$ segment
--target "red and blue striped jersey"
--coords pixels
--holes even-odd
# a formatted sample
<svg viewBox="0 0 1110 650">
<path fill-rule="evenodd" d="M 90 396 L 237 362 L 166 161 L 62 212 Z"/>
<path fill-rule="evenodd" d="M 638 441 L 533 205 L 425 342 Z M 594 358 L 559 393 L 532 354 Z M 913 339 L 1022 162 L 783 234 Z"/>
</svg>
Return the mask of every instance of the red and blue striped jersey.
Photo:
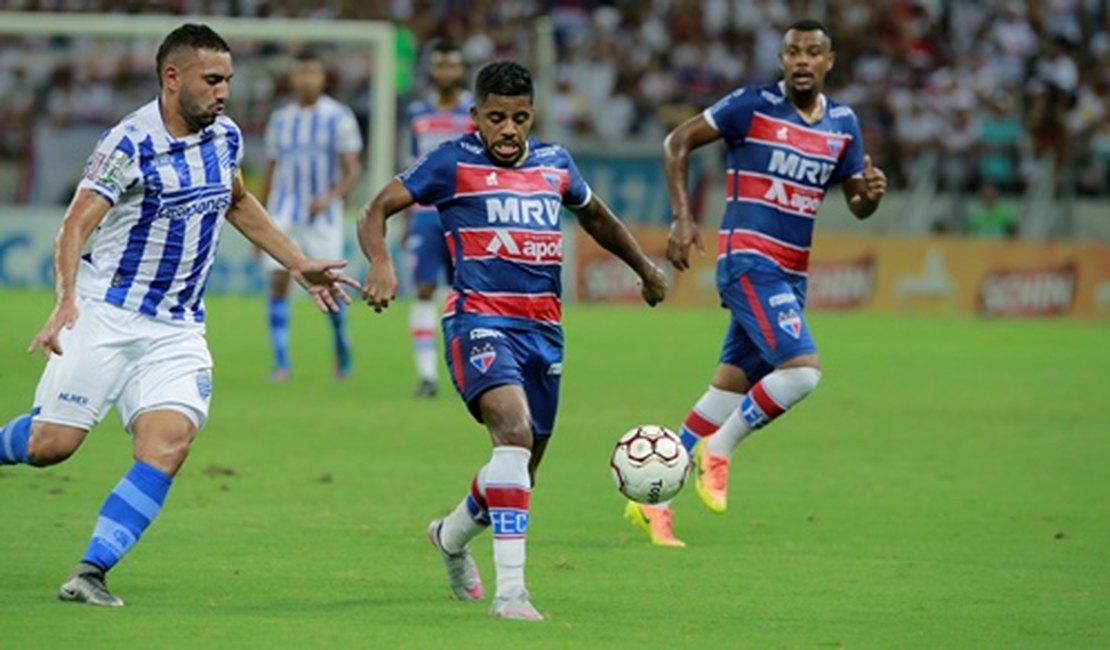
<svg viewBox="0 0 1110 650">
<path fill-rule="evenodd" d="M 477 134 L 470 134 L 442 144 L 398 176 L 416 202 L 437 208 L 454 265 L 453 290 L 447 299 L 444 315 L 471 314 L 494 326 L 560 326 L 561 320 L 563 241 L 561 229 L 561 206 L 580 207 L 590 202 L 592 194 L 567 150 L 560 145 L 529 139 L 524 159 L 512 167 L 498 165 L 486 152 Z"/>
<path fill-rule="evenodd" d="M 427 154 L 444 142 L 472 132 L 476 128 L 469 111 L 473 101 L 473 95 L 468 91 L 460 94 L 456 105 L 446 110 L 442 110 L 437 107 L 437 99 L 434 94 L 426 98 L 417 100 L 411 103 L 408 109 L 408 121 L 411 140 L 411 153 L 414 159 Z"/>
<path fill-rule="evenodd" d="M 821 119 L 812 124 L 805 121 L 786 97 L 783 82 L 764 86 L 740 88 L 707 109 L 702 115 L 721 135 L 727 146 L 726 208 L 718 236 L 718 281 L 730 281 L 754 266 L 769 263 L 801 280 L 806 276 L 816 214 L 828 188 L 863 171 L 863 151 L 858 121 L 852 109 L 820 95 L 825 111 Z"/>
</svg>

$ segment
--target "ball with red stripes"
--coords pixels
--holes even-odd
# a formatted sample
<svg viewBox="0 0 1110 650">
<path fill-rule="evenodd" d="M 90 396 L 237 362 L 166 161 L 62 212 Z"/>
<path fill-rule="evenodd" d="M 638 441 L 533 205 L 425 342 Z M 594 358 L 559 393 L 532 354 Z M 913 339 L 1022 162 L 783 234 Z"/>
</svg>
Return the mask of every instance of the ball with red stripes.
<svg viewBox="0 0 1110 650">
<path fill-rule="evenodd" d="M 676 434 L 665 427 L 656 425 L 642 425 L 634 428 L 623 434 L 617 442 L 610 457 L 610 467 L 613 479 L 621 493 L 630 499 L 639 503 L 656 504 L 673 498 L 681 489 L 690 471 L 690 458 L 680 439 Z"/>
</svg>

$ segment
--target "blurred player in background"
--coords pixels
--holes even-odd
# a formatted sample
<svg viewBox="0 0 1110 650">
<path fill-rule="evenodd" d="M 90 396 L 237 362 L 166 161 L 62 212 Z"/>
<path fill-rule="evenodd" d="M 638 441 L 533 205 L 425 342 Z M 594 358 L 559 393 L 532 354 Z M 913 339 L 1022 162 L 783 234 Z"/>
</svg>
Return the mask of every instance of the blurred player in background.
<svg viewBox="0 0 1110 650">
<path fill-rule="evenodd" d="M 690 246 L 705 254 L 689 204 L 687 188 L 690 151 L 721 139 L 727 146 L 726 209 L 718 236 L 717 283 L 722 302 L 732 315 L 716 371 L 709 386 L 682 423 L 681 435 L 695 462 L 695 487 L 704 504 L 716 513 L 725 511 L 729 463 L 736 445 L 751 432 L 768 424 L 814 390 L 821 376 L 818 356 L 804 314 L 807 265 L 816 213 L 828 187 L 840 183 L 850 210 L 861 220 L 876 211 L 886 186 L 885 174 L 865 155 L 855 112 L 821 94 L 825 78 L 835 59 L 829 32 L 817 20 L 798 21 L 786 31 L 779 57 L 784 79 L 776 84 L 738 89 L 672 131 L 664 141 L 666 178 L 674 216 L 666 255 L 678 271 L 688 270 Z M 684 546 L 673 534 L 670 505 L 650 506 L 629 502 L 625 515 L 646 531 L 655 545 Z"/>
<path fill-rule="evenodd" d="M 101 137 L 63 220 L 54 255 L 56 306 L 28 350 L 40 349 L 49 357 L 29 414 L 18 416 L 0 429 L 0 464 L 54 465 L 68 459 L 114 404 L 133 443 L 134 463 L 103 504 L 85 554 L 59 592 L 59 599 L 105 606 L 124 605 L 106 589 L 105 575 L 134 546 L 158 513 L 199 429 L 206 423 L 212 389 L 212 362 L 205 338 L 204 289 L 214 261 L 220 229 L 225 219 L 256 245 L 282 263 L 322 309 L 335 311 L 349 299 L 338 283 L 359 284 L 333 271 L 346 262 L 307 259 L 272 223 L 259 202 L 245 190 L 238 169 L 243 156 L 241 131 L 223 112 L 233 71 L 229 45 L 207 26 L 186 24 L 167 35 L 155 56 L 161 96 L 137 110 Z M 92 232 L 97 233 L 87 253 L 81 251 Z"/>
<path fill-rule="evenodd" d="M 360 245 L 372 263 L 363 297 L 378 311 L 396 297 L 397 277 L 385 243 L 385 219 L 417 202 L 437 208 L 448 234 L 455 270 L 443 322 L 448 364 L 456 388 L 475 418 L 487 426 L 494 446 L 489 462 L 476 473 L 469 493 L 447 517 L 430 522 L 428 536 L 444 558 L 449 586 L 456 597 L 467 601 L 482 598 L 482 585 L 468 547 L 469 541 L 492 524 L 497 587 L 490 613 L 503 618 L 538 620 L 542 618 L 531 603 L 524 581 L 525 542 L 532 485 L 554 426 L 562 368 L 561 287 L 562 251 L 560 208 L 566 206 L 595 240 L 628 264 L 641 278 L 643 299 L 652 306 L 663 299 L 666 288 L 664 276 L 648 259 L 619 220 L 582 179 L 569 153 L 561 146 L 528 138 L 534 119 L 532 78 L 522 65 L 504 61 L 487 64 L 476 77 L 476 106 L 470 111 L 479 132 L 441 145 L 388 184 L 364 211 L 359 228 Z"/>
<path fill-rule="evenodd" d="M 437 307 L 434 302 L 435 291 L 443 278 L 450 284 L 451 262 L 438 212 L 434 207 L 417 205 L 410 211 L 405 242 L 416 299 L 411 307 L 409 324 L 415 364 L 419 380 L 415 395 L 419 397 L 434 397 L 438 391 L 437 374 L 438 358 L 436 347 Z M 474 131 L 474 123 L 470 116 L 472 96 L 465 88 L 465 67 L 462 53 L 458 46 L 446 41 L 439 41 L 433 46 L 428 59 L 428 71 L 434 90 L 425 98 L 414 101 L 408 111 L 413 161 L 427 154 L 444 142 Z"/>
<path fill-rule="evenodd" d="M 304 50 L 297 55 L 289 78 L 295 100 L 271 114 L 265 134 L 267 160 L 261 196 L 265 196 L 268 210 L 279 227 L 310 256 L 332 259 L 342 259 L 344 234 L 343 200 L 361 176 L 360 152 L 362 140 L 356 119 L 351 109 L 325 94 L 326 74 L 323 63 L 316 53 Z M 291 312 L 288 300 L 290 273 L 271 258 L 266 258 L 265 266 L 271 273 L 268 319 L 274 359 L 270 377 L 275 382 L 287 381 L 290 370 L 288 347 Z M 351 369 L 351 351 L 346 329 L 346 311 L 342 307 L 337 311 L 328 313 L 334 340 L 336 378 L 345 380 Z"/>
</svg>

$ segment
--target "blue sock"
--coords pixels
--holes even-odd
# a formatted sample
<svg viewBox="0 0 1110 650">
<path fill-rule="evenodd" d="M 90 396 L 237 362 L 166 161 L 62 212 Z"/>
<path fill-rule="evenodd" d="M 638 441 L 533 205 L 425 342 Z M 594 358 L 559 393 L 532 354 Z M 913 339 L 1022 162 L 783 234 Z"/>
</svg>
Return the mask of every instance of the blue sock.
<svg viewBox="0 0 1110 650">
<path fill-rule="evenodd" d="M 349 373 L 351 365 L 350 348 L 346 332 L 346 305 L 339 303 L 339 311 L 335 312 L 328 312 L 328 316 L 333 330 L 335 351 L 337 362 L 337 371 L 343 374 Z"/>
<path fill-rule="evenodd" d="M 0 429 L 0 465 L 21 464 L 30 464 L 28 449 L 28 441 L 31 427 L 32 415 L 36 413 L 37 409 L 30 414 L 24 414 L 15 418 Z"/>
<path fill-rule="evenodd" d="M 172 478 L 157 468 L 137 460 L 129 471 L 108 496 L 101 509 L 89 544 L 82 561 L 93 565 L 106 572 L 116 564 L 134 545 L 159 512 L 172 482 Z"/>
<path fill-rule="evenodd" d="M 268 312 L 270 332 L 274 356 L 274 365 L 276 369 L 289 369 L 288 353 L 289 341 L 289 324 L 290 318 L 289 303 L 286 298 L 271 298 L 268 304 Z"/>
</svg>

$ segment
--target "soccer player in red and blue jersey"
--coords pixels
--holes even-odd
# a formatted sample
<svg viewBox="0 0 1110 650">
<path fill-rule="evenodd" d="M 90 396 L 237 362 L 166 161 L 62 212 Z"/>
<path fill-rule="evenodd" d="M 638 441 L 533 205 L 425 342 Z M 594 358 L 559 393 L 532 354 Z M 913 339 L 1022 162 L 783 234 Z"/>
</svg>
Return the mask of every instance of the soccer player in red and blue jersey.
<svg viewBox="0 0 1110 650">
<path fill-rule="evenodd" d="M 437 311 L 434 299 L 436 289 L 445 280 L 450 280 L 451 262 L 438 212 L 434 206 L 417 205 L 410 210 L 405 244 L 415 297 L 410 310 L 409 325 L 415 365 L 419 379 L 415 397 L 433 397 L 438 393 L 436 334 Z M 419 159 L 443 143 L 474 131 L 474 123 L 470 116 L 473 95 L 465 88 L 465 65 L 461 49 L 452 42 L 442 40 L 435 43 L 429 55 L 428 71 L 434 90 L 429 96 L 415 101 L 409 106 L 408 116 L 413 160 Z"/>
<path fill-rule="evenodd" d="M 358 229 L 360 245 L 372 264 L 362 297 L 379 312 L 394 299 L 398 280 L 385 243 L 385 218 L 417 202 L 436 206 L 446 231 L 455 270 L 442 324 L 453 383 L 474 417 L 488 428 L 494 446 L 489 462 L 478 471 L 467 495 L 449 515 L 431 522 L 427 533 L 445 561 L 450 589 L 459 600 L 479 600 L 482 586 L 467 543 L 488 526 L 492 528 L 497 587 L 490 613 L 501 618 L 538 620 L 542 618 L 531 603 L 524 581 L 525 542 L 533 480 L 553 431 L 562 369 L 561 286 L 562 254 L 561 207 L 568 208 L 594 240 L 626 262 L 641 279 L 643 299 L 651 306 L 663 300 L 667 286 L 662 272 L 651 263 L 622 224 L 582 179 L 569 153 L 562 146 L 528 138 L 534 119 L 532 78 L 526 68 L 514 62 L 502 61 L 485 65 L 476 78 L 476 103 L 471 112 L 478 132 L 441 145 L 385 186 L 364 211 Z"/>
<path fill-rule="evenodd" d="M 695 487 L 704 504 L 716 513 L 725 511 L 729 463 L 736 445 L 753 431 L 770 423 L 814 390 L 821 376 L 818 355 L 803 313 L 808 259 L 816 213 L 828 187 L 841 183 L 850 210 L 861 220 L 875 212 L 886 187 L 885 175 L 864 155 L 857 118 L 851 109 L 824 96 L 823 81 L 835 58 L 829 33 L 820 22 L 804 19 L 786 30 L 779 58 L 784 77 L 776 84 L 740 88 L 672 131 L 664 141 L 666 177 L 674 216 L 666 255 L 678 271 L 688 270 L 690 246 L 705 252 L 690 211 L 687 186 L 690 151 L 721 139 L 727 146 L 726 208 L 718 236 L 717 282 L 721 300 L 732 316 L 710 386 L 686 417 L 680 432 L 691 451 L 696 467 Z M 670 506 L 652 507 L 629 503 L 625 515 L 647 531 L 655 545 L 684 546 L 672 533 Z"/>
</svg>

